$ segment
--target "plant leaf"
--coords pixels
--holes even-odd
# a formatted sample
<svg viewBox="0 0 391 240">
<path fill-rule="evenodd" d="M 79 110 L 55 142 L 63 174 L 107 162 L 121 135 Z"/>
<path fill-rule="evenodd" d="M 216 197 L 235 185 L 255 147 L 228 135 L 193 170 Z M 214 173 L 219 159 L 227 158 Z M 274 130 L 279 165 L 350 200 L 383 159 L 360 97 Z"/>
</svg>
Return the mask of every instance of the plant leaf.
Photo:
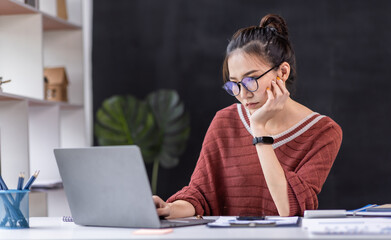
<svg viewBox="0 0 391 240">
<path fill-rule="evenodd" d="M 102 107 L 97 112 L 96 117 L 95 132 L 99 145 L 138 145 L 140 148 L 145 162 L 148 163 L 152 162 L 157 153 L 161 139 L 155 119 L 152 111 L 147 103 L 129 95 L 127 96 L 120 96 L 116 95 L 107 99 L 103 102 Z"/>
<path fill-rule="evenodd" d="M 170 156 L 167 151 L 161 151 L 158 156 L 156 156 L 161 164 L 161 166 L 168 169 L 169 168 L 175 167 L 179 162 L 179 158 Z"/>
<path fill-rule="evenodd" d="M 163 167 L 168 168 L 176 166 L 179 162 L 179 156 L 184 152 L 190 132 L 189 119 L 189 115 L 184 110 L 184 105 L 180 100 L 178 93 L 173 90 L 159 90 L 148 95 L 146 99 L 153 112 L 161 133 L 162 133 L 162 140 L 161 147 L 157 156 L 156 156 Z"/>
</svg>

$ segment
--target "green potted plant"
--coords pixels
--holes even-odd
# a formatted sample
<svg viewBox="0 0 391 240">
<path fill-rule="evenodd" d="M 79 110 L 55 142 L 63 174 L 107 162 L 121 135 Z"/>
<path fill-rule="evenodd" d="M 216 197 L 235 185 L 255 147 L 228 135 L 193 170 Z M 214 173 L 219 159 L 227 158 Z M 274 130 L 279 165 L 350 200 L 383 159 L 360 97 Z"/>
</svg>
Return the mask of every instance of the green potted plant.
<svg viewBox="0 0 391 240">
<path fill-rule="evenodd" d="M 190 124 L 189 115 L 185 110 L 183 102 L 180 99 L 178 93 L 174 90 L 159 90 L 149 94 L 145 100 L 140 100 L 131 95 L 116 95 L 106 99 L 96 113 L 95 134 L 99 145 L 137 145 L 140 147 L 144 160 L 148 164 L 153 163 L 151 182 L 152 192 L 156 195 L 157 186 L 158 170 L 160 165 L 166 168 L 171 168 L 175 166 L 179 163 L 179 156 L 184 152 L 190 132 Z"/>
</svg>

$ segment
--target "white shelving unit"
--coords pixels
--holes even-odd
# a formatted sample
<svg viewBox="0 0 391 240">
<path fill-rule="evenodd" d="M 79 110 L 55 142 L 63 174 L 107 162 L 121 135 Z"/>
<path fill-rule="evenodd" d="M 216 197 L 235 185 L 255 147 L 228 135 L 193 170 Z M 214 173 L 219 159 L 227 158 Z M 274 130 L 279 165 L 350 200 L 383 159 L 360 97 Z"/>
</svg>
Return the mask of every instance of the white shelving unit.
<svg viewBox="0 0 391 240">
<path fill-rule="evenodd" d="M 83 48 L 83 30 L 81 26 L 50 15 L 16 0 L 0 0 L 0 75 L 5 80 L 11 79 L 10 83 L 3 84 L 0 94 L 0 159 L 1 175 L 11 188 L 16 188 L 18 172 L 24 172 L 28 176 L 40 169 L 40 175 L 36 181 L 61 181 L 53 153 L 53 148 L 64 147 L 79 147 L 90 146 L 91 142 L 86 124 L 85 94 L 89 94 L 89 89 L 85 89 L 85 75 L 83 71 L 84 57 L 85 52 Z M 44 101 L 44 90 L 43 71 L 44 67 L 56 67 L 64 65 L 69 79 L 68 94 L 69 103 Z M 46 190 L 48 215 L 53 216 L 69 214 L 69 209 L 62 190 Z M 69 0 L 68 4 L 74 4 L 81 14 L 82 0 Z"/>
</svg>

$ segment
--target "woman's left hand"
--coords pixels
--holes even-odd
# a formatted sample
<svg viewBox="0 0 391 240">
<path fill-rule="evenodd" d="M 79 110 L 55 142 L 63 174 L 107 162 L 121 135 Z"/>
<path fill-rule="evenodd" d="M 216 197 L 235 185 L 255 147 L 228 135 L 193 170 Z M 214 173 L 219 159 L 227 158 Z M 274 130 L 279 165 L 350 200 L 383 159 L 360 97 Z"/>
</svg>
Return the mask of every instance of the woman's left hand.
<svg viewBox="0 0 391 240">
<path fill-rule="evenodd" d="M 262 132 L 267 122 L 283 109 L 290 95 L 290 94 L 285 85 L 283 81 L 277 77 L 278 81 L 272 81 L 271 85 L 272 89 L 267 88 L 266 93 L 267 91 L 268 98 L 264 105 L 260 108 L 255 111 L 250 117 L 251 127 L 253 131 L 259 128 Z"/>
</svg>

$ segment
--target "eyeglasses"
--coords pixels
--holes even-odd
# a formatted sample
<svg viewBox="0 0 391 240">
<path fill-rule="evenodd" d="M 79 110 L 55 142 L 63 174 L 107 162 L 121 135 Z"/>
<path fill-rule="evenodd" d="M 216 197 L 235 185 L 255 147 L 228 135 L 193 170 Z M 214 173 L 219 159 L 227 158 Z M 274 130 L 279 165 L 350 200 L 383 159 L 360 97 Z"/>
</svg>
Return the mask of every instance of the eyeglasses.
<svg viewBox="0 0 391 240">
<path fill-rule="evenodd" d="M 248 91 L 253 92 L 257 91 L 258 87 L 258 81 L 256 81 L 265 75 L 269 72 L 277 67 L 278 66 L 274 66 L 261 75 L 257 77 L 247 77 L 243 78 L 240 82 L 237 82 L 229 81 L 224 84 L 223 87 L 227 92 L 229 94 L 233 96 L 235 96 L 239 95 L 241 88 L 240 89 L 240 84 Z"/>
</svg>

